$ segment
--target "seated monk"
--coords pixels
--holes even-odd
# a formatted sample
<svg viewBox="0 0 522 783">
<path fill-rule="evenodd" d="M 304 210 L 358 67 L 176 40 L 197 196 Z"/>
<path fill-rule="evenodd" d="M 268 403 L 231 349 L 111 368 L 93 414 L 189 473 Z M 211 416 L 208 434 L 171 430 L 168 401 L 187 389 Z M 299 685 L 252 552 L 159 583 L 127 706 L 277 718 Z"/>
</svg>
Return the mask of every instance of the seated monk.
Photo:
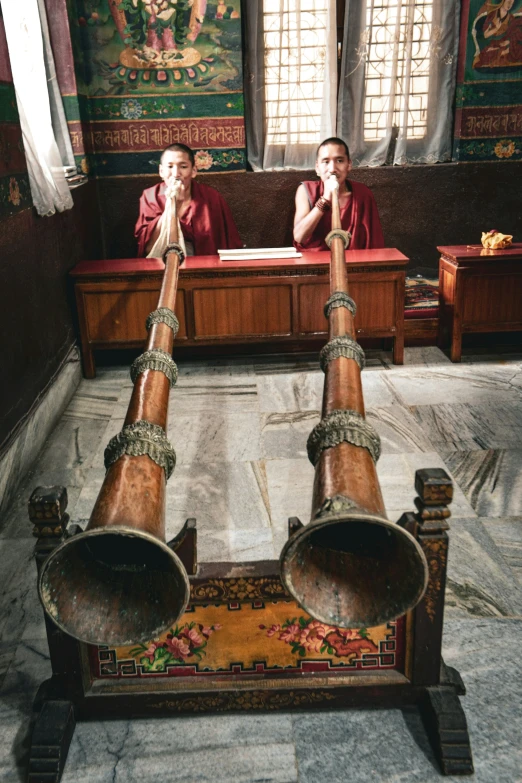
<svg viewBox="0 0 522 783">
<path fill-rule="evenodd" d="M 193 150 L 183 144 L 173 144 L 164 150 L 160 159 L 159 172 L 162 182 L 143 191 L 140 200 L 140 210 L 135 229 L 135 235 L 138 241 L 138 257 L 151 257 L 151 252 L 160 235 L 165 214 L 166 200 L 173 183 L 177 180 L 179 184 L 176 197 L 177 213 L 186 249 L 186 255 L 215 255 L 218 249 L 233 249 L 243 247 L 229 207 L 218 191 L 208 185 L 196 183 L 195 179 L 197 172 Z"/>
<path fill-rule="evenodd" d="M 329 138 L 322 142 L 317 151 L 315 171 L 321 180 L 301 182 L 296 193 L 296 209 L 293 233 L 295 247 L 299 250 L 317 251 L 328 250 L 325 239 L 331 229 L 331 216 L 332 190 L 338 186 L 340 212 L 342 229 L 351 233 L 350 249 L 384 248 L 384 240 L 376 203 L 370 189 L 362 183 L 348 180 L 347 177 L 352 165 L 346 143 L 338 138 Z"/>
</svg>

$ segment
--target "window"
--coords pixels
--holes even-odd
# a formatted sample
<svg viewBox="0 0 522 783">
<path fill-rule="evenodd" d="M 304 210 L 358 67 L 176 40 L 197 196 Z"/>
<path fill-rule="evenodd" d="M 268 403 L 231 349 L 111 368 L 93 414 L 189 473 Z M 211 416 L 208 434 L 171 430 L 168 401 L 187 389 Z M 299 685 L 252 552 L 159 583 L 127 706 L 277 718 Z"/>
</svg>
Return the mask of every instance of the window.
<svg viewBox="0 0 522 783">
<path fill-rule="evenodd" d="M 249 0 L 246 4 L 246 59 L 248 99 L 247 130 L 250 163 L 255 170 L 277 167 L 309 168 L 314 165 L 316 145 L 326 136 L 339 135 L 347 141 L 355 165 L 381 165 L 385 163 L 433 162 L 451 160 L 451 137 L 457 56 L 460 5 L 452 0 Z"/>
<path fill-rule="evenodd" d="M 367 4 L 366 29 L 369 33 L 366 63 L 366 88 L 364 114 L 364 141 L 377 141 L 384 135 L 389 127 L 406 127 L 409 140 L 425 137 L 427 128 L 432 10 L 432 0 L 421 2 L 402 2 L 398 0 L 376 0 Z"/>
<path fill-rule="evenodd" d="M 263 10 L 265 86 L 266 114 L 266 143 L 270 145 L 285 144 L 315 144 L 320 133 L 323 99 L 323 86 L 325 71 L 328 12 L 323 0 L 264 0 Z"/>
</svg>

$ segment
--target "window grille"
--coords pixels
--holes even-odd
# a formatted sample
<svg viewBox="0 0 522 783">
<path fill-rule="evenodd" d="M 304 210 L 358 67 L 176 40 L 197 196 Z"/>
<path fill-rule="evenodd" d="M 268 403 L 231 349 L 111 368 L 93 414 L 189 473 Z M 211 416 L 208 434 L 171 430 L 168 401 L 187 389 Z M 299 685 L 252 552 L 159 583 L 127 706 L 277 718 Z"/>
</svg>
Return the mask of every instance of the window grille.
<svg viewBox="0 0 522 783">
<path fill-rule="evenodd" d="M 388 129 L 394 126 L 406 129 L 408 139 L 424 138 L 427 130 L 427 123 L 432 16 L 432 0 L 371 0 L 367 7 L 366 29 L 368 37 L 366 67 L 366 90 L 364 112 L 364 139 L 368 142 L 376 141 L 384 137 Z"/>
<path fill-rule="evenodd" d="M 264 0 L 263 5 L 265 89 L 266 111 L 266 145 L 293 144 L 316 144 L 320 134 L 326 54 L 327 14 L 323 0 Z"/>
</svg>

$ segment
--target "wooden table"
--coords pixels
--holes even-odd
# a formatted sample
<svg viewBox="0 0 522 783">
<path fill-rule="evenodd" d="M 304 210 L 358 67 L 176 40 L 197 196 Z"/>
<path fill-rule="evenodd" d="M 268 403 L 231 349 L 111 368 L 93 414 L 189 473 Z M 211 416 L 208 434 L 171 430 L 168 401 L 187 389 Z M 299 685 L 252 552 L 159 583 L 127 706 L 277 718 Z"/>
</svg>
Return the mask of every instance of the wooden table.
<svg viewBox="0 0 522 783">
<path fill-rule="evenodd" d="M 502 250 L 486 250 L 479 246 L 443 246 L 437 248 L 441 254 L 439 265 L 439 345 L 446 344 L 451 339 L 451 361 L 457 362 L 461 361 L 463 333 L 486 333 L 522 330 L 522 243 L 515 243 L 509 248 Z"/>
<path fill-rule="evenodd" d="M 198 346 L 270 344 L 270 349 L 286 350 L 291 344 L 306 351 L 314 340 L 327 340 L 327 322 L 323 314 L 323 306 L 329 295 L 329 252 L 306 252 L 298 259 L 277 259 L 258 261 L 222 262 L 218 256 L 188 257 L 181 268 L 176 305 L 180 328 L 176 341 L 177 346 Z M 89 378 L 95 376 L 94 349 L 143 347 L 146 340 L 145 319 L 156 307 L 164 266 L 159 259 L 117 259 L 80 262 L 72 271 L 78 312 L 84 375 Z M 358 336 L 375 338 L 392 337 L 394 341 L 393 356 L 395 364 L 403 364 L 404 340 L 404 302 L 405 274 L 408 258 L 395 249 L 346 251 L 350 291 L 358 307 L 355 323 Z"/>
</svg>

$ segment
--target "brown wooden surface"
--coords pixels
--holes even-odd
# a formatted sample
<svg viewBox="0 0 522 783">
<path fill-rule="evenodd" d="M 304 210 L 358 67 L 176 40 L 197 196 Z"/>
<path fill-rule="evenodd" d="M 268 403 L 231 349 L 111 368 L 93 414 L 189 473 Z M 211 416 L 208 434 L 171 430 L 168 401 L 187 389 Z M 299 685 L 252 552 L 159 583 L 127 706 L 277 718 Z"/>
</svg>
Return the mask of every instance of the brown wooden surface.
<svg viewBox="0 0 522 783">
<path fill-rule="evenodd" d="M 327 338 L 327 323 L 322 313 L 323 306 L 329 294 L 328 273 L 329 253 L 306 253 L 297 261 L 281 260 L 242 262 L 220 262 L 217 256 L 188 258 L 181 268 L 175 310 L 181 326 L 176 343 L 185 346 L 216 346 L 271 343 L 271 350 L 279 345 L 283 351 L 297 343 L 308 351 L 312 342 Z M 139 348 L 146 342 L 145 319 L 156 303 L 163 271 L 163 263 L 155 259 L 119 259 L 111 261 L 81 262 L 72 270 L 79 321 L 81 347 L 85 377 L 95 377 L 93 350 L 112 348 Z M 346 255 L 350 290 L 358 305 L 355 326 L 357 338 L 393 338 L 395 364 L 402 364 L 404 345 L 404 301 L 405 269 L 409 260 L 395 249 L 348 251 Z"/>
<path fill-rule="evenodd" d="M 438 248 L 441 254 L 439 265 L 439 299 L 440 305 L 439 344 L 443 344 L 449 339 L 451 343 L 451 360 L 457 362 L 461 360 L 462 350 L 462 335 L 466 333 L 482 333 L 516 331 L 522 330 L 522 243 L 518 243 L 504 250 L 486 251 L 477 246 L 443 246 Z"/>
</svg>

